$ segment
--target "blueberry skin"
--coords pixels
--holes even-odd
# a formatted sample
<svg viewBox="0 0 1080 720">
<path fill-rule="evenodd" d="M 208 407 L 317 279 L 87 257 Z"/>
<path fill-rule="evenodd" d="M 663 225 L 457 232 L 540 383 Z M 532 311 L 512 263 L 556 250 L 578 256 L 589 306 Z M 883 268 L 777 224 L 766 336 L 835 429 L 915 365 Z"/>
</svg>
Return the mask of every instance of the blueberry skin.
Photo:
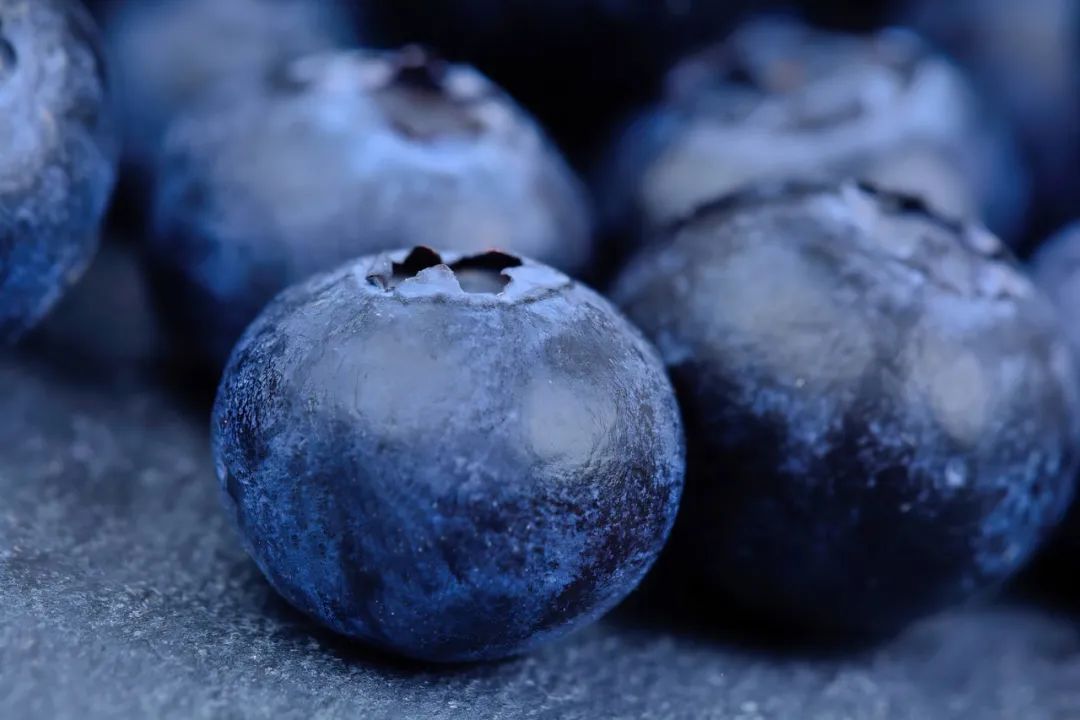
<svg viewBox="0 0 1080 720">
<path fill-rule="evenodd" d="M 909 621 L 997 587 L 1020 567 L 1063 514 L 1073 494 L 1080 410 L 1072 357 L 1058 333 L 1049 303 L 1016 268 L 990 233 L 941 221 L 916 201 L 854 185 L 827 187 L 789 185 L 753 190 L 704 207 L 631 263 L 616 285 L 615 300 L 657 345 L 673 378 L 686 425 L 689 458 L 686 497 L 672 543 L 680 572 L 692 572 L 737 602 L 810 630 L 873 635 L 895 631 Z"/>
<path fill-rule="evenodd" d="M 226 505 L 236 519 L 247 549 L 274 587 L 296 607 L 337 632 L 407 656 L 436 661 L 488 660 L 524 652 L 600 617 L 635 587 L 659 552 L 673 523 L 683 482 L 684 448 L 677 404 L 662 365 L 650 345 L 606 300 L 548 267 L 497 253 L 461 258 L 420 249 L 366 257 L 288 290 L 273 301 L 243 336 L 222 379 L 213 416 L 213 445 Z"/>
<path fill-rule="evenodd" d="M 234 82 L 259 78 L 288 61 L 305 54 L 351 45 L 356 39 L 352 15 L 340 0 L 128 0 L 106 4 L 97 11 L 103 18 L 109 55 L 118 87 L 116 109 L 123 130 L 125 160 L 133 171 L 143 174 L 151 172 L 166 127 L 171 119 L 220 92 L 228 92 Z"/>
<path fill-rule="evenodd" d="M 920 195 L 942 213 L 956 218 L 985 218 L 993 228 L 1012 237 L 1024 218 L 1028 183 L 1019 155 L 1000 125 L 980 105 L 960 70 L 907 32 L 892 30 L 870 35 L 850 35 L 815 29 L 779 16 L 745 24 L 722 43 L 684 61 L 669 73 L 663 100 L 628 123 L 612 145 L 597 177 L 606 231 L 635 246 L 651 231 L 683 216 L 699 204 L 759 181 L 864 179 L 893 190 Z"/>
<path fill-rule="evenodd" d="M 245 327 L 279 290 L 353 258 L 406 245 L 431 245 L 464 252 L 503 247 L 577 274 L 586 270 L 592 254 L 591 223 L 584 189 L 533 121 L 482 76 L 465 66 L 447 65 L 414 49 L 388 53 L 361 51 L 324 54 L 297 61 L 282 74 L 224 103 L 212 105 L 179 121 L 170 133 L 158 175 L 151 254 L 167 308 L 181 337 L 189 338 L 209 364 L 221 367 Z"/>
<path fill-rule="evenodd" d="M 98 240 L 98 229 L 115 177 L 115 143 L 107 110 L 106 87 L 97 31 L 88 13 L 78 3 L 61 0 L 0 0 L 0 138 L 5 138 L 0 158 L 0 344 L 12 343 L 36 324 L 80 277 L 94 255 Z"/>
</svg>

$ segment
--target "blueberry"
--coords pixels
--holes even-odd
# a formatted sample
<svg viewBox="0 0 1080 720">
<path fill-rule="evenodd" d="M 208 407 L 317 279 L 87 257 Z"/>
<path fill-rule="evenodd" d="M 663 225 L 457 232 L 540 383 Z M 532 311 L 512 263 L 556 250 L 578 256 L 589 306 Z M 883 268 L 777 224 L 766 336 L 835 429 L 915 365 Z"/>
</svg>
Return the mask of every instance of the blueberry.
<svg viewBox="0 0 1080 720">
<path fill-rule="evenodd" d="M 891 7 L 895 4 L 895 0 L 794 0 L 778 5 L 789 6 L 798 11 L 799 16 L 812 24 L 833 28 L 864 31 L 880 28 L 889 18 Z"/>
<path fill-rule="evenodd" d="M 441 661 L 491 659 L 525 651 L 599 617 L 635 587 L 660 550 L 674 519 L 682 484 L 684 454 L 677 405 L 660 361 L 641 335 L 601 297 L 548 267 L 497 252 L 461 257 L 420 248 L 363 258 L 280 294 L 245 333 L 221 382 L 213 420 L 214 451 L 228 509 L 235 517 L 248 550 L 274 587 L 293 605 L 338 632 L 411 657 Z"/>
<path fill-rule="evenodd" d="M 980 87 L 1007 113 L 1019 130 L 1034 170 L 1038 202 L 1051 221 L 1066 219 L 1075 208 L 1075 199 L 1080 191 L 1080 172 L 1076 172 L 1080 147 L 1080 4 L 1072 0 L 1034 0 L 1025 3 L 1012 0 L 955 0 L 947 3 L 934 0 L 909 0 L 900 18 L 949 51 L 970 71 Z"/>
<path fill-rule="evenodd" d="M 102 11 L 110 55 L 119 90 L 117 97 L 125 142 L 125 156 L 134 169 L 146 173 L 152 166 L 168 121 L 237 78 L 259 77 L 297 56 L 353 43 L 355 37 L 351 16 L 338 0 L 131 0 L 111 3 Z"/>
<path fill-rule="evenodd" d="M 61 0 L 0 0 L 0 138 L 4 138 L 0 159 L 0 344 L 12 342 L 37 323 L 81 275 L 95 254 L 99 224 L 115 178 L 115 150 L 112 129 L 107 113 L 106 85 L 97 32 L 88 13 L 78 3 Z"/>
<path fill-rule="evenodd" d="M 688 439 L 688 473 L 684 512 L 674 534 L 676 553 L 701 579 L 741 603 L 810 629 L 860 634 L 891 632 L 913 619 L 995 587 L 1020 567 L 1063 513 L 1073 493 L 1080 425 L 1080 407 L 1071 354 L 1058 333 L 1050 304 L 1004 254 L 998 240 L 987 231 L 940 220 L 917 201 L 860 186 L 783 185 L 752 190 L 703 207 L 631 263 L 617 284 L 616 301 L 658 345 L 680 398 Z"/>
<path fill-rule="evenodd" d="M 632 123 L 615 144 L 601 186 L 609 229 L 633 242 L 636 227 L 656 227 L 681 216 L 698 204 L 749 183 L 763 180 L 864 178 L 894 190 L 918 193 L 947 215 L 970 218 L 984 214 L 994 227 L 1011 232 L 1022 218 L 1026 186 L 1015 154 L 979 105 L 961 73 L 947 61 L 930 53 L 916 37 L 898 30 L 860 37 L 815 30 L 789 19 L 772 18 L 745 25 L 725 42 L 683 62 L 670 72 L 665 100 Z"/>
<path fill-rule="evenodd" d="M 170 134 L 159 173 L 152 252 L 161 287 L 182 336 L 188 336 L 211 364 L 221 365 L 245 327 L 280 289 L 353 258 L 410 244 L 439 246 L 462 252 L 504 247 L 578 274 L 587 268 L 591 251 L 591 226 L 584 190 L 534 122 L 486 79 L 466 66 L 448 65 L 412 48 L 393 53 L 351 52 L 323 54 L 298 61 L 280 75 L 228 101 L 212 104 L 180 121 Z"/>
</svg>

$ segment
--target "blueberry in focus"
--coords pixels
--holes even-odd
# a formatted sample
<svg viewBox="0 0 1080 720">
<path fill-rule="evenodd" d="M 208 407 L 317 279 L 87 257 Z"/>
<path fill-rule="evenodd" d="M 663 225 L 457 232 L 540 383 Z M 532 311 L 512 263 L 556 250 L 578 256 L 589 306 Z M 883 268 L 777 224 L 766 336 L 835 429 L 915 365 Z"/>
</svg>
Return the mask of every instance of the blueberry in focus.
<svg viewBox="0 0 1080 720">
<path fill-rule="evenodd" d="M 124 136 L 126 161 L 144 175 L 151 168 L 167 124 L 173 118 L 233 82 L 260 77 L 275 70 L 280 64 L 305 54 L 354 44 L 355 36 L 352 15 L 340 0 L 130 0 L 102 4 L 99 14 L 103 19 L 111 62 L 118 89 L 116 102 Z"/>
<path fill-rule="evenodd" d="M 1080 4 L 1072 0 L 1034 0 L 1025 3 L 1012 0 L 955 0 L 947 3 L 934 0 L 908 0 L 898 17 L 950 53 L 967 68 L 980 87 L 1007 114 L 1018 129 L 1034 172 L 1036 199 L 1044 216 L 1040 220 L 1056 223 L 1071 217 L 1080 188 L 1080 172 L 1076 172 L 1080 158 Z"/>
<path fill-rule="evenodd" d="M 654 349 L 607 301 L 553 269 L 498 252 L 462 256 L 421 248 L 362 258 L 281 293 L 243 335 L 221 383 L 213 417 L 213 446 L 228 510 L 234 515 L 248 550 L 273 586 L 294 606 L 340 633 L 410 657 L 439 661 L 492 659 L 526 651 L 597 618 L 635 587 L 660 550 L 674 519 L 682 485 L 684 450 L 676 400 Z"/>
<path fill-rule="evenodd" d="M 11 343 L 36 324 L 80 277 L 96 251 L 100 222 L 115 180 L 115 142 L 108 114 L 105 75 L 97 30 L 84 7 L 68 0 L 0 0 L 0 138 L 5 139 L 0 158 L 0 344 Z"/>
<path fill-rule="evenodd" d="M 917 201 L 852 184 L 837 187 L 788 185 L 758 188 L 704 206 L 632 262 L 616 284 L 615 300 L 659 347 L 679 396 L 688 438 L 687 492 L 672 541 L 680 572 L 691 572 L 735 602 L 810 630 L 861 635 L 893 632 L 914 619 L 997 587 L 1020 567 L 1063 514 L 1073 494 L 1080 410 L 1072 357 L 1057 328 L 1050 304 L 1006 256 L 999 241 L 985 230 L 940 220 Z"/>
<path fill-rule="evenodd" d="M 151 253 L 167 308 L 182 337 L 188 338 L 210 364 L 220 366 L 246 326 L 279 290 L 349 259 L 406 245 L 428 245 L 466 252 L 497 248 L 512 250 L 577 275 L 587 270 L 592 250 L 591 225 L 585 191 L 534 122 L 481 75 L 466 67 L 442 63 L 413 48 L 391 53 L 358 51 L 317 55 L 295 62 L 282 74 L 227 101 L 211 105 L 182 119 L 170 132 L 159 172 Z"/>
<path fill-rule="evenodd" d="M 964 77 L 950 62 L 931 53 L 914 35 L 895 30 L 862 36 L 819 31 L 785 18 L 769 18 L 746 24 L 723 43 L 685 61 L 670 72 L 664 100 L 629 124 L 615 143 L 600 179 L 607 230 L 631 244 L 641 241 L 639 228 L 655 228 L 680 217 L 701 203 L 757 181 L 794 179 L 865 179 L 892 190 L 921 195 L 938 210 L 958 218 L 985 217 L 995 229 L 1012 233 L 1022 218 L 1026 201 L 1026 183 L 1017 154 L 979 103 Z"/>
</svg>

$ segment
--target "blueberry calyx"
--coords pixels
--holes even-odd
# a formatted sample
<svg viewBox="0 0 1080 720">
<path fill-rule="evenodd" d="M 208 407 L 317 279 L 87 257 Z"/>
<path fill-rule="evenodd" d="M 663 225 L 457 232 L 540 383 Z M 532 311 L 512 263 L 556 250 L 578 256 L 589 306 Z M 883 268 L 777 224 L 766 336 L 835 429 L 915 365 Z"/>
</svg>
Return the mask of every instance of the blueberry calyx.
<svg viewBox="0 0 1080 720">
<path fill-rule="evenodd" d="M 443 284 L 447 272 L 455 280 L 460 291 L 475 294 L 497 294 L 502 292 L 512 280 L 502 271 L 524 265 L 520 258 L 498 251 L 489 251 L 481 254 L 462 257 L 454 261 L 447 262 L 434 250 L 423 246 L 414 248 L 401 262 L 391 262 L 391 275 L 376 273 L 368 276 L 369 281 L 385 290 L 399 288 L 405 281 L 421 279 L 425 271 L 436 270 L 423 279 Z"/>
<path fill-rule="evenodd" d="M 442 94 L 445 90 L 445 81 L 448 70 L 448 64 L 443 60 L 421 46 L 411 45 L 402 49 L 395 58 L 391 84 L 416 90 Z"/>
<path fill-rule="evenodd" d="M 450 64 L 418 46 L 409 46 L 396 53 L 390 60 L 389 76 L 375 92 L 375 98 L 390 123 L 404 136 L 412 140 L 426 141 L 455 136 L 476 137 L 484 131 L 485 124 L 470 105 L 476 97 L 454 85 Z"/>
<path fill-rule="evenodd" d="M 536 299 L 570 284 L 571 280 L 558 271 L 502 251 L 492 250 L 475 254 L 438 253 L 430 248 L 421 246 L 410 250 L 376 256 L 368 266 L 365 275 L 366 285 L 381 292 L 394 293 L 406 298 L 434 297 L 485 300 L 515 301 Z"/>
</svg>

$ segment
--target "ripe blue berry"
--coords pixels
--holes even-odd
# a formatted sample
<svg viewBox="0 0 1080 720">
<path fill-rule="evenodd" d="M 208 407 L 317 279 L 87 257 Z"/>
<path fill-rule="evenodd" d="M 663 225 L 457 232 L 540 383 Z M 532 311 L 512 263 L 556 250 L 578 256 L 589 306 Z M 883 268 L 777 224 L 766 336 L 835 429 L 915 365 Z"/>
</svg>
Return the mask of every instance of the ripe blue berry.
<svg viewBox="0 0 1080 720">
<path fill-rule="evenodd" d="M 674 519 L 682 484 L 684 454 L 677 405 L 662 366 L 649 344 L 604 299 L 553 269 L 500 253 L 460 256 L 420 248 L 361 259 L 281 293 L 244 334 L 223 377 L 214 411 L 213 440 L 221 486 L 248 550 L 274 587 L 293 605 L 336 631 L 411 657 L 443 661 L 487 659 L 523 652 L 600 616 L 634 588 L 659 552 Z"/>
<path fill-rule="evenodd" d="M 115 143 L 107 112 L 105 73 L 93 20 L 78 3 L 65 0 L 0 0 L 0 148 L 0 344 L 12 342 L 35 325 L 78 278 L 92 259 L 97 246 L 99 225 L 115 178 Z"/>
<path fill-rule="evenodd" d="M 688 436 L 687 500 L 672 542 L 689 567 L 741 603 L 817 629 L 873 633 L 893 630 L 910 620 L 997 586 L 1017 570 L 1061 517 L 1071 498 L 1080 437 L 1080 408 L 1071 353 L 1059 335 L 1050 304 L 1005 256 L 998 240 L 985 231 L 944 222 L 912 200 L 854 185 L 765 187 L 705 206 L 633 262 L 617 283 L 616 300 L 658 346 L 679 394 Z"/>
</svg>

